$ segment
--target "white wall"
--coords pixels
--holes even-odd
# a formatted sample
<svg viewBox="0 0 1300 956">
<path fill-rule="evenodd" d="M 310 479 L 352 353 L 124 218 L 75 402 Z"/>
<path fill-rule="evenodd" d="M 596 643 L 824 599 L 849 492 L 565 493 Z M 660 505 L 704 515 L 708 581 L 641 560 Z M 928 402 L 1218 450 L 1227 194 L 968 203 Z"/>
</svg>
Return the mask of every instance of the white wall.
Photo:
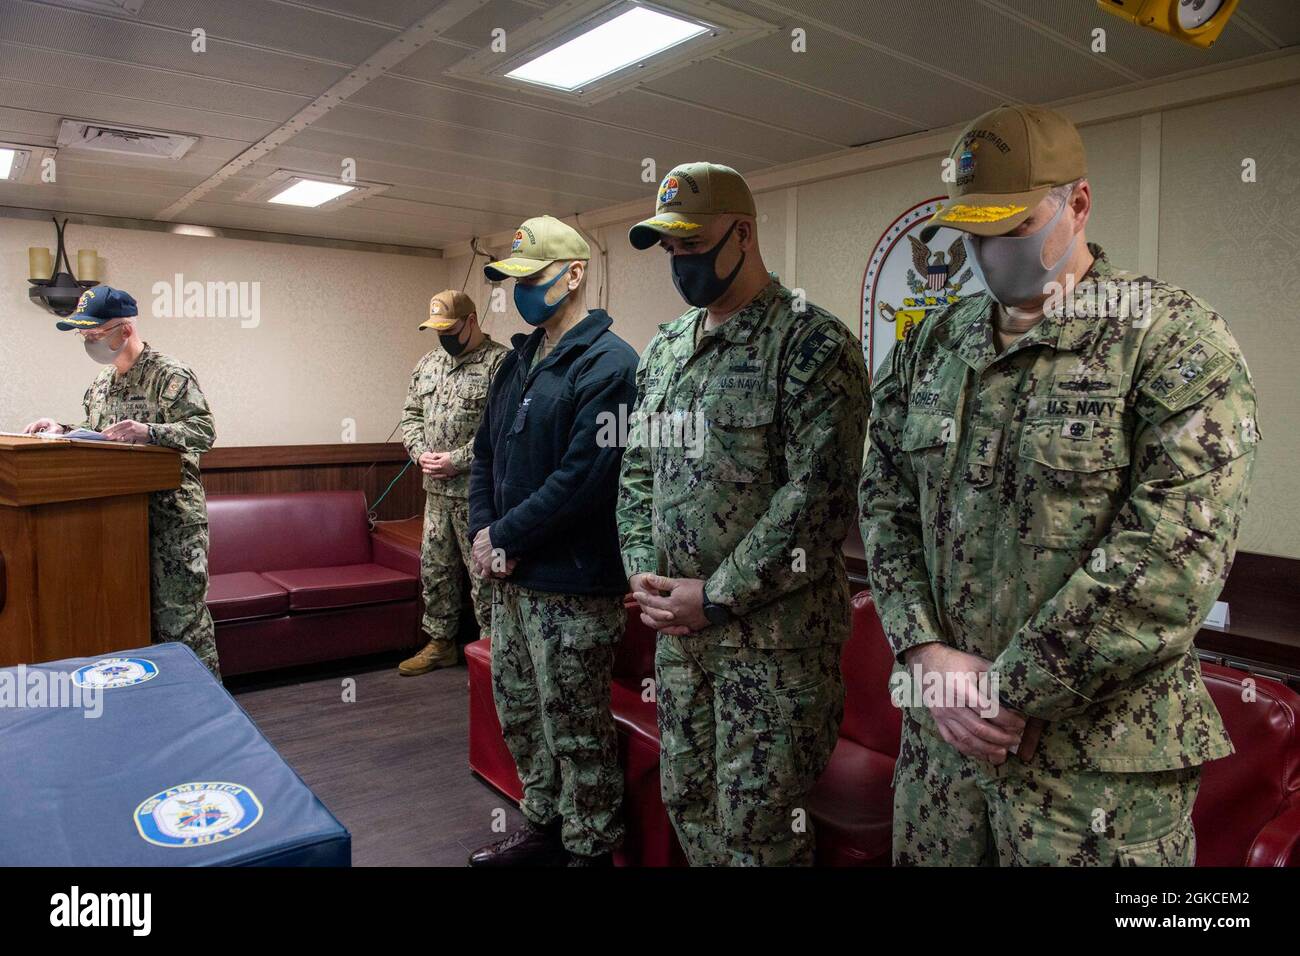
<svg viewBox="0 0 1300 956">
<path fill-rule="evenodd" d="M 74 261 L 79 248 L 95 248 L 101 259 L 101 281 L 132 293 L 140 304 L 139 326 L 146 341 L 192 366 L 215 413 L 219 445 L 339 443 L 347 419 L 355 421 L 355 441 L 382 441 L 399 420 L 409 376 L 418 358 L 437 343 L 432 333 L 416 331 L 427 314 L 428 297 L 446 286 L 446 264 L 439 259 L 254 241 L 182 236 L 145 231 L 69 224 L 66 241 Z M 43 414 L 64 421 L 79 421 L 82 395 L 98 370 L 73 333 L 56 331 L 56 317 L 29 301 L 27 246 L 54 247 L 53 223 L 0 218 L 0 314 L 6 334 L 0 352 L 0 430 L 16 430 Z M 177 272 L 189 280 L 259 283 L 260 313 L 256 327 L 242 328 L 239 318 L 152 317 L 154 283 L 172 283 Z"/>
</svg>

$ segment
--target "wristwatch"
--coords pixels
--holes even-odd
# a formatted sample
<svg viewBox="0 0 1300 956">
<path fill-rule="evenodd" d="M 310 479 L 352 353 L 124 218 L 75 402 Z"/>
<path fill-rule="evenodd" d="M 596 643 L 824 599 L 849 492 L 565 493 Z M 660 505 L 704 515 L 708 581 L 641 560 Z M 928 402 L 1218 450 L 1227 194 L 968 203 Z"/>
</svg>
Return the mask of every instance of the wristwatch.
<svg viewBox="0 0 1300 956">
<path fill-rule="evenodd" d="M 703 612 L 705 616 L 711 624 L 718 625 L 726 624 L 735 618 L 731 609 L 723 605 L 713 603 L 709 598 L 706 591 L 702 590 Z"/>
</svg>

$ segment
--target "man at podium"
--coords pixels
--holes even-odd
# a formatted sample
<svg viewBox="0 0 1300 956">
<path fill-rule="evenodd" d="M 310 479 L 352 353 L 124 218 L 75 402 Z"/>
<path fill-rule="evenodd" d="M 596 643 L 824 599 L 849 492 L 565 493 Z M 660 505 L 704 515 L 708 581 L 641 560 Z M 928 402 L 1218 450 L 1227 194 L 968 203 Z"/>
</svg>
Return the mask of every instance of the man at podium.
<svg viewBox="0 0 1300 956">
<path fill-rule="evenodd" d="M 149 513 L 151 564 L 151 629 L 153 642 L 182 641 L 220 678 L 212 618 L 206 607 L 208 535 L 206 500 L 199 473 L 199 456 L 213 446 L 215 435 L 213 417 L 193 371 L 187 365 L 156 351 L 140 338 L 136 325 L 137 305 L 132 295 L 100 284 L 84 292 L 73 315 L 56 323 L 60 331 L 75 330 L 91 359 L 106 366 L 85 393 L 83 422 L 72 427 L 44 417 L 28 425 L 25 431 L 61 434 L 80 428 L 101 432 L 105 440 L 156 444 L 181 451 L 182 477 L 180 488 L 151 493 Z"/>
</svg>

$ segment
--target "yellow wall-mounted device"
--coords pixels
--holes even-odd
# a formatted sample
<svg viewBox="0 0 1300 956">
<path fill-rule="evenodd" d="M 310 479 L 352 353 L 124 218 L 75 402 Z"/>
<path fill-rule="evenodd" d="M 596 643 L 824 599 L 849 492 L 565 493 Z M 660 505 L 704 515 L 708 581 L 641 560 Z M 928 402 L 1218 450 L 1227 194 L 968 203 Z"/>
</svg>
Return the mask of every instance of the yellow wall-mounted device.
<svg viewBox="0 0 1300 956">
<path fill-rule="evenodd" d="M 1238 5 L 1239 0 L 1097 0 L 1098 7 L 1138 25 L 1170 36 L 1200 48 L 1210 48 L 1219 37 Z"/>
</svg>

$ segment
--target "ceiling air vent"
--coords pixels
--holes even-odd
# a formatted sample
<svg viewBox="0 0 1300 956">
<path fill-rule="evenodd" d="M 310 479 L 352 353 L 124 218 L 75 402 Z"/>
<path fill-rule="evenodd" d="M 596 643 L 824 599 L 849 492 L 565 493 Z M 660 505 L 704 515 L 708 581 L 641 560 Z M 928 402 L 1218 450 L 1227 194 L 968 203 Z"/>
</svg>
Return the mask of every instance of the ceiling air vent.
<svg viewBox="0 0 1300 956">
<path fill-rule="evenodd" d="M 107 152 L 147 158 L 180 159 L 197 141 L 197 137 L 174 133 L 138 128 L 64 119 L 61 123 L 58 139 L 59 147 Z"/>
</svg>

